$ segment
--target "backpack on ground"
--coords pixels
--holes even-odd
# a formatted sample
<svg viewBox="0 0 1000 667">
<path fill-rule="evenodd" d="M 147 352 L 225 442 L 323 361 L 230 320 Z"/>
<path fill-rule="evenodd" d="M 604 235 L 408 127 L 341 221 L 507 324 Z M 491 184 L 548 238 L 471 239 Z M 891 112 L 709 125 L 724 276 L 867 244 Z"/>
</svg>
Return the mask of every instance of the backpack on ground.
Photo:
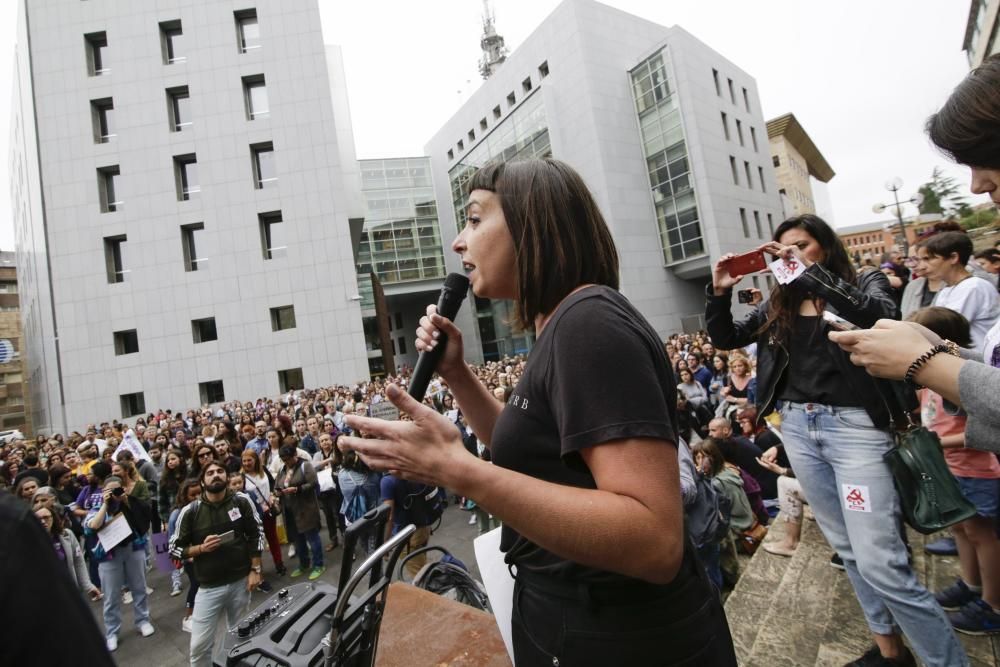
<svg viewBox="0 0 1000 667">
<path fill-rule="evenodd" d="M 404 566 L 412 557 L 432 551 L 438 551 L 443 555 L 437 560 L 429 560 L 419 571 L 411 583 L 415 586 L 449 599 L 492 613 L 484 586 L 470 575 L 465 565 L 444 548 L 436 545 L 415 550 L 399 563 L 399 572 L 400 580 L 404 581 Z"/>
</svg>

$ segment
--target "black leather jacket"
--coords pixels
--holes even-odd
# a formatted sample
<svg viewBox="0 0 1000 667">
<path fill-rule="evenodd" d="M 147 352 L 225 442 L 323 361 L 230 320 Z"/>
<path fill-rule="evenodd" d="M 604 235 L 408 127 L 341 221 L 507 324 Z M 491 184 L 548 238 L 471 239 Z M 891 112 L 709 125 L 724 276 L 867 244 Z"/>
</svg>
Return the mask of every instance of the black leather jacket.
<svg viewBox="0 0 1000 667">
<path fill-rule="evenodd" d="M 757 343 L 757 381 L 756 404 L 759 422 L 774 409 L 776 390 L 789 365 L 787 348 L 775 339 L 771 330 L 757 333 L 767 318 L 768 302 L 762 303 L 742 321 L 734 322 L 731 311 L 732 290 L 716 297 L 710 283 L 707 288 L 706 327 L 716 348 L 728 350 L 743 347 L 753 342 Z M 870 328 L 879 319 L 899 319 L 899 312 L 888 279 L 880 271 L 869 271 L 859 276 L 856 285 L 847 282 L 836 276 L 818 263 L 813 263 L 796 281 L 796 288 L 803 289 L 826 301 L 827 309 L 862 328 Z M 891 392 L 909 410 L 917 404 L 913 392 L 898 386 L 880 391 L 875 381 L 864 369 L 851 363 L 848 354 L 837 348 L 834 357 L 845 380 L 877 427 L 886 428 L 890 423 L 889 411 L 883 399 L 883 392 Z"/>
</svg>

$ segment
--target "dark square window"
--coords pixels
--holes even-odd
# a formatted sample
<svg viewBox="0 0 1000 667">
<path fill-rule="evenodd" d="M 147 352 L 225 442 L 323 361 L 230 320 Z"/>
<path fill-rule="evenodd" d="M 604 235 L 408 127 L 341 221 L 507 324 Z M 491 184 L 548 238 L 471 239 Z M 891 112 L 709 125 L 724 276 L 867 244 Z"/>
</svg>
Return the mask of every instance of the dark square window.
<svg viewBox="0 0 1000 667">
<path fill-rule="evenodd" d="M 137 330 L 133 329 L 132 330 L 118 331 L 113 333 L 115 352 L 116 356 L 120 356 L 130 354 L 137 353 L 139 350 Z"/>
<path fill-rule="evenodd" d="M 209 317 L 192 320 L 192 331 L 194 344 L 214 341 L 218 339 L 215 317 Z"/>
<path fill-rule="evenodd" d="M 296 368 L 278 371 L 279 385 L 280 393 L 286 393 L 291 391 L 304 389 L 303 373 L 301 368 Z"/>
<path fill-rule="evenodd" d="M 146 412 L 143 392 L 137 392 L 128 394 L 120 395 L 120 404 L 123 417 L 130 417 L 144 414 Z"/>
<path fill-rule="evenodd" d="M 199 383 L 199 392 L 202 405 L 224 402 L 225 398 L 224 389 L 222 380 L 215 380 L 213 381 L 203 382 Z"/>
<path fill-rule="evenodd" d="M 162 56 L 164 64 L 173 64 L 186 61 L 183 46 L 183 33 L 180 19 L 171 21 L 159 23 L 160 31 Z"/>
<path fill-rule="evenodd" d="M 109 74 L 111 70 L 105 61 L 108 44 L 107 35 L 104 31 L 84 35 L 87 57 L 88 74 L 91 76 L 99 76 Z"/>
<path fill-rule="evenodd" d="M 114 106 L 112 98 L 104 98 L 91 101 L 92 118 L 95 143 L 108 143 L 112 138 L 116 136 L 114 132 Z"/>
<path fill-rule="evenodd" d="M 295 328 L 296 324 L 294 306 L 289 305 L 279 307 L 271 308 L 270 313 L 272 328 L 273 331 L 277 331 Z"/>
</svg>

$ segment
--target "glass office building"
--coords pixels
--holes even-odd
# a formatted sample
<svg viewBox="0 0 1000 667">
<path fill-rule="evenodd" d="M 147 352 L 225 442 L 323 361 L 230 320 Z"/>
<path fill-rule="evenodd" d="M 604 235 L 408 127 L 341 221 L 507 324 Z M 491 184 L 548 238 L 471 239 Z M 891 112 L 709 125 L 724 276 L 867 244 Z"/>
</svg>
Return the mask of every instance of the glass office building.
<svg viewBox="0 0 1000 667">
<path fill-rule="evenodd" d="M 358 275 L 367 277 L 369 272 L 374 272 L 383 284 L 442 278 L 446 275 L 439 229 L 437 207 L 433 191 L 429 157 L 414 158 L 359 160 L 362 182 L 362 192 L 365 204 L 365 222 L 358 254 Z"/>
<path fill-rule="evenodd" d="M 667 265 L 705 254 L 705 248 L 677 96 L 669 64 L 667 51 L 665 47 L 630 71 L 633 94 L 639 119 L 643 146 L 664 259 Z"/>
</svg>

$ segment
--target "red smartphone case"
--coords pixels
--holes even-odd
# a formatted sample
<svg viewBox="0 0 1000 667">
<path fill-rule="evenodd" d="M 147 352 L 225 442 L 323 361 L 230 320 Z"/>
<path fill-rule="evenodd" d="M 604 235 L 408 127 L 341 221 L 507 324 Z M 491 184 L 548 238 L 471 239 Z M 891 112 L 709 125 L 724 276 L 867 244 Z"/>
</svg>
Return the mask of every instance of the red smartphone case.
<svg viewBox="0 0 1000 667">
<path fill-rule="evenodd" d="M 738 255 L 730 259 L 725 263 L 728 271 L 731 276 L 743 276 L 761 271 L 766 268 L 766 263 L 763 251 L 753 251 L 745 254 Z"/>
</svg>

